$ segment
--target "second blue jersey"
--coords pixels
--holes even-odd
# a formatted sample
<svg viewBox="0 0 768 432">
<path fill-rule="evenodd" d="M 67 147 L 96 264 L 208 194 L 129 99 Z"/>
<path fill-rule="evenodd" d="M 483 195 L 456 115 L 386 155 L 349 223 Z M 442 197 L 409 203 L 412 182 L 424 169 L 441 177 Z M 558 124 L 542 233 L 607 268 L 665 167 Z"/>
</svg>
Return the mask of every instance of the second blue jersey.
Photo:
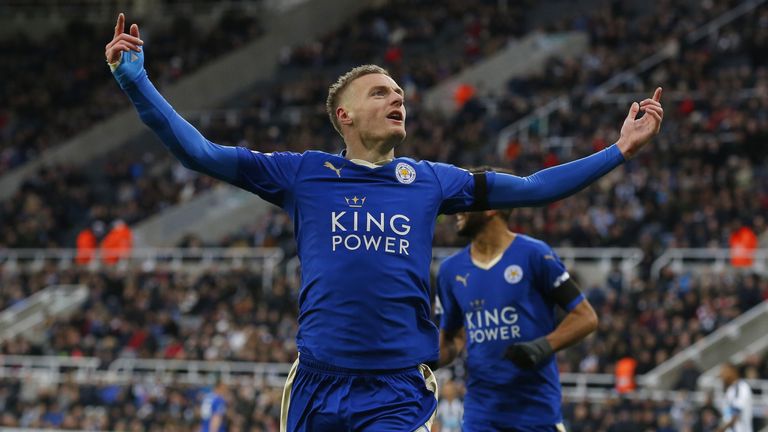
<svg viewBox="0 0 768 432">
<path fill-rule="evenodd" d="M 437 280 L 439 297 L 442 308 L 441 326 L 447 330 L 465 329 L 467 338 L 468 364 L 467 394 L 465 400 L 465 419 L 493 421 L 516 425 L 554 425 L 561 422 L 561 390 L 555 358 L 532 370 L 522 370 L 504 357 L 505 350 L 513 343 L 528 341 L 547 335 L 555 329 L 555 304 L 549 298 L 549 293 L 569 277 L 561 261 L 545 243 L 519 233 L 497 262 L 488 268 L 481 268 L 472 261 L 468 247 L 446 259 L 441 265 Z"/>
<path fill-rule="evenodd" d="M 200 414 L 203 421 L 201 428 L 201 432 L 226 432 L 226 402 L 223 397 L 213 392 L 209 392 L 204 396 L 200 410 Z M 222 416 L 222 422 L 217 430 L 212 430 L 210 425 L 213 415 L 218 415 Z"/>
<path fill-rule="evenodd" d="M 302 271 L 302 285 L 299 297 L 299 328 L 297 342 L 300 353 L 333 365 L 355 369 L 391 369 L 407 367 L 438 359 L 438 331 L 430 319 L 429 273 L 435 217 L 442 212 L 453 212 L 469 208 L 473 203 L 473 176 L 465 170 L 448 165 L 398 158 L 383 166 L 373 167 L 359 165 L 339 156 L 321 152 L 263 154 L 240 148 L 238 185 L 285 209 L 293 219 Z"/>
</svg>

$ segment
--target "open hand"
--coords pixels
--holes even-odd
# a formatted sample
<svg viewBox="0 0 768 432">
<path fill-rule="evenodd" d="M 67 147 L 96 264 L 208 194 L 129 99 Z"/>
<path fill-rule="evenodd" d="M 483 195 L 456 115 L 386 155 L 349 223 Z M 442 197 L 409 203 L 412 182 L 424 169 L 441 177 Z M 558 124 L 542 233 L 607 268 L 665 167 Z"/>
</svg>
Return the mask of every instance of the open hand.
<svg viewBox="0 0 768 432">
<path fill-rule="evenodd" d="M 639 103 L 633 101 L 628 114 L 622 126 L 619 139 L 617 145 L 626 159 L 631 158 L 659 132 L 663 116 L 663 109 L 660 102 L 662 92 L 662 88 L 658 87 L 655 91 L 652 99 L 646 99 Z M 644 111 L 643 117 L 639 119 L 636 118 L 639 111 Z"/>
</svg>

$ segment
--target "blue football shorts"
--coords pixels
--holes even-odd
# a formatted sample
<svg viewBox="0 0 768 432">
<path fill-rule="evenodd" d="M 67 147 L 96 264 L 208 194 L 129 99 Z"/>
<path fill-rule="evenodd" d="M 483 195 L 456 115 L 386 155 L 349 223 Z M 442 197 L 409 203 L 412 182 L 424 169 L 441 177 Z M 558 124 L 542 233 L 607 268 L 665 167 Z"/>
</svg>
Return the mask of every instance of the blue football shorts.
<svg viewBox="0 0 768 432">
<path fill-rule="evenodd" d="M 462 424 L 462 432 L 567 432 L 562 422 L 554 425 L 514 425 L 516 426 L 507 425 L 491 420 L 485 420 L 473 418 L 465 418 Z"/>
<path fill-rule="evenodd" d="M 408 431 L 429 432 L 437 409 L 437 383 L 434 375 L 427 365 L 395 370 L 351 370 L 323 363 L 302 354 L 291 369 L 283 392 L 280 432 L 401 432 Z"/>
</svg>

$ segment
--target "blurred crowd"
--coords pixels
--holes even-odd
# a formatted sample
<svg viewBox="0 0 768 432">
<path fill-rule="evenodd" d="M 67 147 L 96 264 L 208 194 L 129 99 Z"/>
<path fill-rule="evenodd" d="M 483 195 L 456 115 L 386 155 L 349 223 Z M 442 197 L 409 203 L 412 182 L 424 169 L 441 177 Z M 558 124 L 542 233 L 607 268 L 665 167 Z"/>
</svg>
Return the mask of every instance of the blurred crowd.
<svg viewBox="0 0 768 432">
<path fill-rule="evenodd" d="M 504 32 L 497 21 L 515 20 L 522 13 L 520 4 L 501 11 L 497 2 L 482 2 L 468 14 L 466 2 L 422 2 L 405 14 L 397 5 L 362 14 L 354 23 L 311 44 L 287 48 L 280 80 L 260 86 L 238 100 L 242 108 L 217 110 L 192 119 L 210 140 L 227 145 L 240 145 L 263 151 L 340 150 L 341 140 L 329 125 L 323 106 L 328 84 L 338 71 L 365 59 L 378 61 L 389 68 L 407 91 L 409 113 L 407 141 L 398 149 L 398 154 L 468 166 L 486 164 L 507 168 L 522 175 L 600 150 L 615 140 L 629 101 L 584 97 L 597 84 L 667 44 L 673 52 L 671 58 L 629 80 L 614 92 L 648 94 L 658 82 L 665 86 L 666 117 L 661 137 L 646 151 L 584 192 L 543 208 L 516 210 L 511 227 L 556 245 L 591 246 L 630 246 L 643 248 L 649 264 L 660 251 L 669 247 L 729 247 L 730 236 L 740 229 L 750 230 L 759 240 L 758 247 L 768 247 L 768 230 L 763 216 L 768 206 L 768 165 L 761 147 L 768 138 L 768 73 L 759 52 L 768 32 L 768 8 L 763 6 L 725 26 L 721 31 L 692 43 L 682 36 L 734 5 L 726 0 L 691 9 L 680 3 L 660 3 L 656 14 L 635 15 L 615 5 L 550 25 L 547 30 L 581 29 L 590 35 L 589 51 L 578 58 L 551 60 L 540 74 L 512 80 L 503 94 L 471 96 L 452 117 L 422 109 L 421 93 L 454 71 L 434 72 L 431 80 L 413 79 L 419 66 L 406 54 L 400 62 L 386 55 L 389 46 L 401 47 L 404 53 L 422 52 L 427 32 L 455 55 L 427 51 L 423 56 L 429 67 L 439 71 L 437 59 L 456 58 L 461 68 L 503 46 L 503 42 L 519 35 L 519 26 Z M 96 220 L 122 220 L 131 225 L 210 188 L 217 182 L 184 169 L 157 145 L 155 151 L 125 154 L 120 150 L 88 169 L 62 165 L 46 168 L 29 178 L 13 198 L 0 204 L 0 217 L 13 223 L 0 227 L 0 247 L 72 247 L 77 232 Z M 498 130 L 559 94 L 567 96 L 569 104 L 546 118 L 546 139 L 537 137 L 544 124 L 533 123 L 530 141 L 510 140 L 501 154 L 496 152 Z M 450 217 L 436 228 L 435 246 L 458 245 Z M 356 43 L 371 49 L 341 50 L 340 46 L 350 32 L 359 36 Z M 460 47 L 469 40 L 481 40 L 484 50 L 473 57 Z M 668 30 L 637 38 L 654 27 Z"/>
<path fill-rule="evenodd" d="M 131 225 L 163 210 L 187 200 L 198 191 L 207 189 L 216 181 L 206 176 L 199 176 L 177 164 L 171 164 L 165 155 L 162 162 L 155 164 L 155 155 L 147 153 L 136 160 L 114 157 L 103 163 L 101 172 L 95 174 L 86 170 L 63 164 L 41 169 L 32 177 L 26 180 L 19 189 L 10 199 L 0 202 L 0 220 L 6 221 L 0 228 L 0 248 L 58 248 L 75 247 L 77 234 L 97 222 L 108 224 L 119 219 Z"/>
<path fill-rule="evenodd" d="M 52 319 L 45 324 L 45 335 L 35 343 L 20 336 L 0 343 L 0 354 L 43 355 L 99 358 L 105 368 L 116 358 L 150 358 L 206 360 L 229 360 L 282 363 L 292 361 L 296 356 L 295 338 L 297 323 L 296 295 L 291 291 L 285 278 L 277 278 L 268 290 L 262 286 L 261 270 L 247 268 L 225 270 L 214 267 L 201 272 L 132 269 L 120 270 L 113 267 L 102 271 L 90 271 L 81 269 L 57 270 L 54 264 L 45 270 L 1 275 L 4 288 L 0 297 L 0 306 L 10 307 L 45 286 L 55 284 L 83 284 L 89 287 L 88 297 L 80 309 L 69 318 Z"/>
<path fill-rule="evenodd" d="M 529 0 L 510 2 L 499 2 L 495 0 L 480 0 L 470 4 L 460 0 L 418 0 L 392 0 L 375 8 L 364 11 L 345 25 L 317 40 L 284 49 L 281 60 L 284 73 L 307 77 L 310 70 L 314 76 L 320 70 L 333 79 L 338 73 L 360 64 L 373 63 L 385 65 L 392 74 L 398 77 L 399 83 L 411 98 L 478 61 L 504 48 L 509 41 L 518 38 L 535 29 L 527 13 L 536 2 Z"/>
<path fill-rule="evenodd" d="M 618 3 L 535 30 L 521 25 L 532 2 L 392 1 L 314 42 L 284 49 L 279 78 L 239 97 L 240 108 L 216 110 L 191 119 L 211 141 L 266 151 L 340 150 L 342 143 L 329 124 L 324 105 L 328 84 L 338 74 L 354 64 L 376 62 L 390 69 L 407 94 L 408 140 L 396 151 L 399 155 L 454 163 L 462 166 L 493 165 L 524 175 L 602 149 L 614 142 L 630 101 L 664 85 L 665 120 L 661 134 L 646 151 L 580 194 L 542 208 L 514 210 L 511 228 L 557 246 L 640 247 L 646 255 L 638 279 L 626 280 L 616 266 L 603 284 L 583 287 L 601 320 L 596 334 L 557 356 L 561 372 L 616 373 L 616 363 L 629 358 L 641 375 L 768 297 L 768 281 L 753 274 L 714 271 L 695 274 L 664 269 L 659 280 L 651 278 L 650 262 L 669 247 L 727 248 L 744 229 L 755 238 L 755 247 L 768 248 L 768 71 L 764 54 L 768 48 L 768 7 L 762 6 L 698 41 L 685 36 L 740 2 L 721 0 L 687 6 L 681 2 L 658 1 L 652 14 L 635 14 Z M 110 268 L 100 270 L 45 268 L 35 272 L 7 272 L 0 265 L 0 311 L 51 284 L 84 283 L 91 289 L 81 311 L 69 318 L 49 321 L 45 335 L 37 341 L 18 338 L 0 343 L 0 353 L 98 357 L 105 366 L 119 357 L 287 362 L 295 358 L 297 276 L 279 273 L 271 287 L 263 287 L 260 270 L 205 270 L 199 272 Z M 158 150 L 125 155 L 122 150 L 87 168 L 63 164 L 44 168 L 26 180 L 13 197 L 0 203 L 0 248 L 74 247 L 77 234 L 97 222 L 124 221 L 131 226 L 218 184 L 183 168 L 156 146 Z M 0 68 L 14 85 L 0 86 L 0 96 L 9 103 L 0 109 L 0 174 L 122 108 L 128 102 L 90 49 L 99 32 L 86 24 L 71 23 L 75 52 L 49 50 L 50 43 L 24 39 L 0 41 L 3 52 L 23 60 Z M 123 430 L 188 430 L 199 420 L 200 389 L 156 386 L 87 386 L 68 384 L 33 391 L 40 398 L 26 398 L 20 382 L 0 381 L 0 426 L 84 428 Z M 423 91 L 530 31 L 584 30 L 590 37 L 588 52 L 577 58 L 551 59 L 540 73 L 511 80 L 501 94 L 476 93 L 458 101 L 454 116 L 429 112 L 422 107 Z M 567 400 L 563 411 L 571 431 L 710 431 L 716 409 L 710 404 L 697 409 L 687 401 L 616 400 L 606 405 Z M 232 12 L 206 34 L 195 31 L 187 18 L 178 18 L 168 30 L 153 33 L 147 63 L 153 80 L 162 86 L 219 54 L 239 46 L 261 33 L 257 19 Z M 232 430 L 276 430 L 280 392 L 240 384 L 230 393 Z M 213 246 L 279 246 L 290 260 L 295 254 L 292 221 L 277 209 Z M 568 102 L 528 128 L 529 140 L 509 139 L 497 153 L 498 131 L 559 95 Z M 666 46 L 670 57 L 598 98 L 588 96 L 599 84 Z M 442 390 L 438 430 L 455 431 L 461 410 L 461 380 Z M 441 216 L 435 232 L 435 246 L 459 246 L 467 240 L 456 237 L 453 217 Z M 745 377 L 768 379 L 768 356 L 751 356 L 743 364 Z M 695 391 L 700 371 L 691 362 L 674 388 Z M 203 242 L 191 235 L 178 246 L 199 247 Z M 51 82 L 44 92 L 35 83 Z"/>
<path fill-rule="evenodd" d="M 0 228 L 0 247 L 64 247 L 73 245 L 76 232 L 95 221 L 120 219 L 132 224 L 173 205 L 184 201 L 214 184 L 213 180 L 190 172 L 176 163 L 164 152 L 128 154 L 120 148 L 95 165 L 80 167 L 64 164 L 43 169 L 28 179 L 14 197 L 0 204 L 0 218 L 13 222 Z M 318 73 L 314 65 L 298 60 L 304 48 L 296 47 L 285 52 L 285 75 L 292 70 L 301 70 L 300 76 L 265 85 L 239 99 L 249 102 L 232 117 L 233 111 L 219 111 L 193 120 L 210 140 L 226 145 L 240 145 L 264 151 L 321 149 L 338 152 L 339 140 L 329 124 L 323 108 L 329 81 L 336 72 Z M 427 50 L 429 35 L 417 36 L 417 32 L 431 32 L 427 28 L 440 27 L 440 39 L 450 48 L 465 42 L 465 31 L 486 38 L 485 27 L 500 19 L 508 21 L 517 18 L 523 5 L 516 5 L 503 14 L 496 14 L 488 1 L 477 11 L 464 2 L 422 1 L 416 9 L 402 7 L 408 2 L 397 1 L 383 9 L 362 13 L 354 31 L 365 33 L 358 41 L 374 48 L 365 54 L 381 61 L 388 61 L 379 48 L 389 43 L 384 36 L 390 32 L 399 34 L 396 43 L 410 52 L 414 50 L 428 54 L 423 62 L 440 56 Z M 147 60 L 148 72 L 157 85 L 169 81 L 165 63 L 153 59 L 173 58 L 175 62 L 193 62 L 207 50 L 199 35 L 188 37 L 191 27 L 186 21 L 178 25 L 188 31 L 171 31 L 153 36 Z M 224 16 L 221 25 L 239 41 L 246 35 L 239 34 L 257 23 L 231 23 Z M 128 103 L 106 73 L 104 86 L 114 94 L 104 98 L 120 107 Z M 330 46 L 338 46 L 353 29 L 346 28 L 328 35 L 323 41 Z M 327 64 L 355 62 L 356 58 L 331 57 Z M 500 24 L 493 24 L 493 37 L 502 38 Z M 48 110 L 63 116 L 65 112 L 49 103 Z M 183 50 L 167 52 L 177 42 L 183 44 Z M 49 123 L 43 123 L 47 132 L 57 130 Z M 9 134 L 15 135 L 11 123 L 6 128 Z M 471 23 L 479 28 L 472 30 L 463 28 Z M 454 73 L 455 69 L 443 73 L 442 79 Z M 25 151 L 31 151 L 30 145 L 23 145 Z M 84 103 L 84 96 L 73 99 Z"/>
<path fill-rule="evenodd" d="M 741 274 L 728 271 L 720 273 L 702 270 L 692 271 L 676 274 L 667 269 L 659 280 L 652 282 L 639 280 L 623 281 L 620 272 L 615 270 L 610 273 L 605 284 L 587 289 L 585 293 L 600 318 L 598 330 L 581 343 L 560 354 L 558 364 L 561 372 L 616 373 L 615 366 L 621 359 L 630 358 L 634 360 L 636 374 L 645 374 L 677 353 L 710 334 L 719 327 L 768 298 L 768 280 L 756 274 Z M 694 372 L 675 384 L 678 389 L 696 390 L 698 374 Z"/>
<path fill-rule="evenodd" d="M 530 141 L 520 141 L 512 136 L 497 163 L 522 175 L 603 149 L 615 139 L 630 102 L 648 96 L 659 83 L 664 86 L 665 119 L 660 137 L 636 158 L 582 193 L 540 209 L 517 209 L 510 224 L 517 231 L 529 234 L 557 245 L 642 247 L 649 262 L 663 249 L 677 247 L 729 248 L 731 236 L 744 227 L 758 237 L 758 247 L 768 247 L 768 235 L 764 216 L 768 207 L 768 154 L 763 149 L 768 141 L 768 71 L 762 51 L 768 37 L 768 8 L 761 7 L 694 43 L 686 39 L 666 39 L 672 56 L 644 73 L 630 75 L 624 84 L 602 98 L 590 98 L 587 93 L 607 77 L 602 74 L 615 73 L 632 65 L 622 61 L 628 58 L 639 60 L 643 56 L 618 54 L 625 50 L 649 53 L 638 40 L 653 40 L 654 36 L 636 38 L 631 35 L 661 28 L 664 36 L 691 30 L 697 13 L 684 17 L 684 7 L 678 4 L 646 19 L 655 20 L 653 25 L 635 27 L 615 17 L 606 17 L 607 28 L 594 37 L 589 53 L 574 61 L 553 60 L 541 76 L 510 82 L 509 93 L 501 98 L 482 98 L 472 110 L 487 126 L 488 112 L 505 119 L 503 125 L 530 112 L 529 95 L 546 93 L 544 88 L 554 88 L 552 96 L 566 93 L 568 102 L 548 116 L 529 125 Z M 450 245 L 452 241 L 450 221 L 438 231 Z M 713 2 L 713 10 L 726 5 L 722 2 Z M 466 164 L 489 161 L 465 160 Z M 696 13 L 711 12 L 703 8 Z M 605 42 L 601 47 L 594 39 Z"/>
<path fill-rule="evenodd" d="M 47 149 L 60 144 L 97 122 L 125 108 L 125 99 L 105 65 L 99 49 L 100 43 L 107 43 L 112 35 L 112 29 L 80 21 L 72 20 L 61 31 L 52 33 L 38 40 L 21 33 L 0 39 L 0 49 L 5 59 L 0 66 L 0 73 L 4 78 L 0 90 L 0 100 L 4 100 L 0 114 L 0 174 L 37 157 Z M 237 9 L 231 9 L 223 14 L 209 29 L 196 27 L 191 17 L 179 14 L 166 24 L 142 29 L 142 38 L 148 45 L 146 62 L 148 71 L 156 85 L 162 87 L 197 69 L 224 53 L 241 46 L 264 32 L 257 18 Z M 61 49 L 60 40 L 67 40 L 67 49 Z"/>
<path fill-rule="evenodd" d="M 651 397 L 625 396 L 613 395 L 599 402 L 589 400 L 582 397 L 563 397 L 563 423 L 568 432 L 717 432 L 721 423 L 722 413 L 712 392 L 707 393 L 704 402 L 695 402 L 689 393 L 680 392 L 671 400 L 661 400 Z M 462 404 L 464 389 L 460 382 L 448 380 L 440 388 L 446 390 L 441 395 L 436 422 L 433 432 L 461 432 Z M 762 424 L 761 420 L 756 420 L 758 427 Z"/>
<path fill-rule="evenodd" d="M 141 381 L 131 384 L 112 384 L 76 383 L 72 380 L 65 380 L 59 384 L 47 385 L 5 377 L 0 382 L 0 427 L 133 431 L 198 431 L 201 423 L 201 401 L 212 385 L 188 385 Z M 721 411 L 711 392 L 703 403 L 694 402 L 688 393 L 681 392 L 672 400 L 663 401 L 652 398 L 614 396 L 600 402 L 592 402 L 580 397 L 565 397 L 563 403 L 564 426 L 570 432 L 715 432 L 720 423 Z M 278 430 L 282 388 L 246 379 L 240 379 L 229 383 L 223 396 L 227 402 L 225 420 L 230 431 L 255 431 L 272 432 Z M 463 385 L 458 381 L 446 380 L 441 384 L 441 396 L 432 432 L 460 432 L 463 412 Z"/>
<path fill-rule="evenodd" d="M 78 312 L 68 318 L 50 319 L 41 338 L 17 338 L 0 343 L 0 355 L 45 355 L 100 358 L 103 369 L 116 359 L 136 358 L 226 360 L 288 363 L 295 357 L 297 279 L 279 271 L 270 289 L 262 285 L 261 272 L 255 268 L 237 270 L 210 268 L 203 271 L 121 269 L 114 267 L 96 271 L 74 268 L 62 271 L 55 264 L 34 272 L 19 271 L 0 274 L 4 288 L 0 301 L 2 308 L 12 306 L 48 284 L 85 283 L 90 287 L 89 296 Z M 638 280 L 624 281 L 621 272 L 614 268 L 603 283 L 585 290 L 600 317 L 600 328 L 585 341 L 557 355 L 560 372 L 604 373 L 618 375 L 617 364 L 631 358 L 633 380 L 768 297 L 768 282 L 755 275 L 729 271 L 721 272 L 674 273 L 666 269 L 658 282 L 645 284 Z M 126 396 L 101 402 L 88 387 L 75 390 L 89 396 L 67 409 L 45 397 L 4 412 L 3 425 L 18 425 L 23 421 L 97 422 L 105 419 L 89 415 L 98 412 L 94 407 L 103 406 L 110 412 L 120 409 L 127 415 L 107 418 L 136 418 L 136 425 L 121 425 L 132 430 L 149 430 L 139 424 L 174 425 L 186 430 L 196 417 L 192 409 L 178 407 L 197 403 L 187 393 L 161 389 L 159 395 L 144 400 Z M 581 401 L 566 401 L 564 415 L 573 431 L 709 431 L 694 427 L 698 421 L 709 421 L 698 405 L 684 398 L 673 403 L 624 400 L 618 397 L 607 404 L 591 404 Z M 452 372 L 453 381 L 442 387 L 438 430 L 450 431 L 456 417 L 460 418 L 463 370 L 459 364 Z M 276 246 L 291 241 L 291 231 L 284 231 L 281 214 L 276 212 L 262 227 L 264 245 Z M 741 365 L 743 377 L 750 379 L 768 379 L 768 355 L 752 355 Z M 699 390 L 698 379 L 701 372 L 693 362 L 687 363 L 673 389 L 688 392 Z M 0 405 L 9 392 L 17 391 L 8 383 L 0 385 Z M 270 430 L 271 412 L 266 408 L 261 413 L 264 430 Z M 621 429 L 628 422 L 640 429 Z M 195 238 L 188 238 L 188 246 L 199 244 Z M 271 395 L 255 398 L 261 403 Z M 630 388 L 621 390 L 623 394 L 632 393 Z M 54 412 L 66 413 L 59 419 Z"/>
<path fill-rule="evenodd" d="M 294 359 L 299 277 L 282 265 L 278 267 L 270 287 L 264 287 L 261 266 L 234 269 L 210 267 L 194 270 L 109 266 L 95 269 L 76 266 L 64 270 L 54 261 L 35 271 L 0 269 L 0 279 L 4 288 L 0 293 L 0 310 L 12 307 L 46 286 L 61 284 L 83 284 L 89 287 L 89 295 L 79 312 L 68 318 L 49 321 L 45 337 L 33 343 L 21 338 L 0 343 L 0 353 L 99 357 L 106 364 L 120 357 L 285 362 Z M 583 342 L 561 353 L 558 362 L 561 372 L 600 373 L 615 374 L 617 362 L 631 357 L 635 374 L 643 374 L 768 298 L 768 280 L 756 274 L 728 271 L 701 270 L 676 273 L 666 267 L 658 279 L 626 278 L 617 264 L 608 273 L 605 282 L 582 288 L 601 319 L 598 330 Z M 281 247 L 287 252 L 287 260 L 296 255 L 292 233 L 284 215 L 276 212 L 262 220 L 255 232 L 263 234 L 258 237 L 247 233 L 227 239 L 229 247 L 239 247 L 250 241 L 252 246 Z M 695 390 L 698 374 L 694 370 L 677 384 L 679 389 Z M 751 358 L 751 376 L 767 377 L 765 364 Z M 192 237 L 185 239 L 185 247 L 198 247 L 200 241 Z M 579 267 L 570 269 L 575 279 L 579 278 Z"/>
<path fill-rule="evenodd" d="M 202 422 L 201 405 L 204 395 L 211 390 L 211 386 L 166 385 L 158 383 L 138 383 L 127 385 L 97 384 L 77 384 L 70 382 L 47 386 L 11 379 L 2 379 L 0 383 L 0 427 L 129 431 L 134 432 L 175 431 L 188 431 L 199 430 Z M 231 382 L 225 397 L 228 402 L 225 420 L 229 431 L 246 431 L 275 432 L 279 430 L 279 420 L 282 389 L 245 381 Z"/>
</svg>

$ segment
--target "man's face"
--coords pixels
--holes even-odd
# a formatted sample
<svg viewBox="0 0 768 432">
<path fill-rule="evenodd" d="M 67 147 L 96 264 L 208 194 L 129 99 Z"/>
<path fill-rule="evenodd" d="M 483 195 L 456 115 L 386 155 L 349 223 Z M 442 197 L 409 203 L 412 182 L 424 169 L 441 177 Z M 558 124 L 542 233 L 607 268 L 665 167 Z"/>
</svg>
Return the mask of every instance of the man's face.
<svg viewBox="0 0 768 432">
<path fill-rule="evenodd" d="M 731 366 L 725 364 L 720 367 L 720 377 L 724 384 L 728 385 L 735 380 L 735 376 L 736 376 L 735 372 Z"/>
<path fill-rule="evenodd" d="M 346 90 L 342 96 L 340 108 L 344 110 L 351 120 L 351 124 L 364 141 L 394 141 L 396 145 L 406 138 L 405 124 L 406 114 L 403 91 L 391 77 L 383 74 L 368 74 L 355 79 Z"/>
<path fill-rule="evenodd" d="M 456 223 L 457 233 L 462 236 L 467 237 L 471 239 L 481 231 L 487 223 L 489 219 L 485 212 L 464 212 L 456 214 Z"/>
</svg>

